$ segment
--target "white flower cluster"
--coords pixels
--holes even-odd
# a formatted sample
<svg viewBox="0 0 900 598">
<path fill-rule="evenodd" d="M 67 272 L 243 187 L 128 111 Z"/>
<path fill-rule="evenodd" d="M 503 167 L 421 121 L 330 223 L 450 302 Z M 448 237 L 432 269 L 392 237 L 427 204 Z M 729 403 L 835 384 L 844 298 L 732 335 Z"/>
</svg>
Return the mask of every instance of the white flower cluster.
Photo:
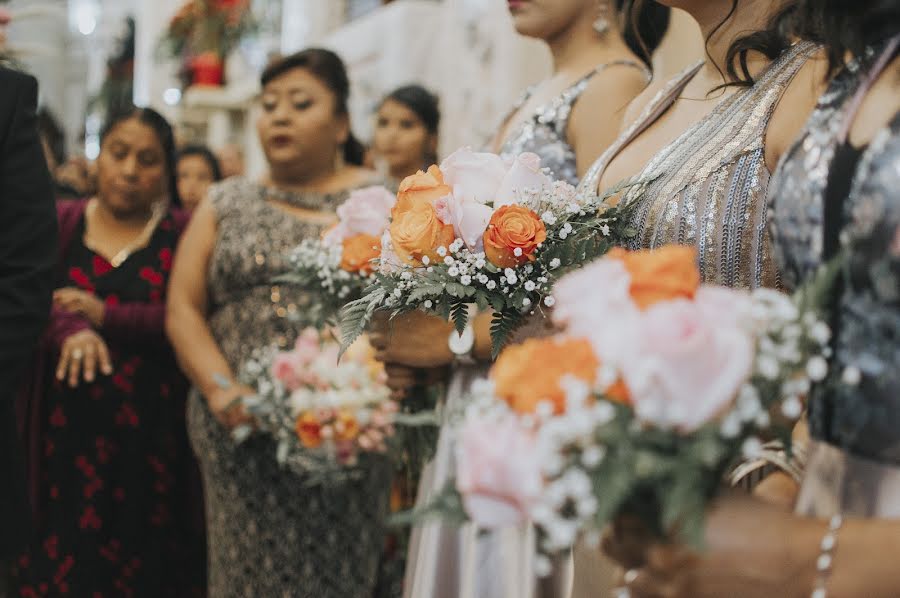
<svg viewBox="0 0 900 598">
<path fill-rule="evenodd" d="M 340 244 L 329 244 L 316 240 L 305 240 L 291 253 L 290 260 L 293 271 L 301 276 L 305 274 L 314 276 L 321 288 L 329 295 L 341 300 L 347 298 L 359 284 L 354 284 L 355 279 L 364 278 L 359 274 L 349 272 L 341 268 L 342 253 L 343 249 Z"/>
</svg>

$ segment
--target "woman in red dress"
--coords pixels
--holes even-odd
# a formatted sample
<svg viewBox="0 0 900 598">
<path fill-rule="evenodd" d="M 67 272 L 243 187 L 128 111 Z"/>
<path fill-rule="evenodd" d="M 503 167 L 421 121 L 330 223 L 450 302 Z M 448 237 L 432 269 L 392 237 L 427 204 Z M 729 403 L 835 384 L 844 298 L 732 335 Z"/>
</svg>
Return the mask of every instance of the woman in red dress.
<svg viewBox="0 0 900 598">
<path fill-rule="evenodd" d="M 163 117 L 149 109 L 137 109 L 113 121 L 104 132 L 98 164 L 99 193 L 88 201 L 60 203 L 58 210 L 60 225 L 59 277 L 52 316 L 29 397 L 27 417 L 33 493 L 38 521 L 31 547 L 18 561 L 15 579 L 20 597 L 69 596 L 80 598 L 197 596 L 204 594 L 204 555 L 201 508 L 184 424 L 186 385 L 164 335 L 165 291 L 173 254 L 186 218 L 173 204 L 178 202 L 174 176 L 175 157 L 172 130 Z"/>
</svg>

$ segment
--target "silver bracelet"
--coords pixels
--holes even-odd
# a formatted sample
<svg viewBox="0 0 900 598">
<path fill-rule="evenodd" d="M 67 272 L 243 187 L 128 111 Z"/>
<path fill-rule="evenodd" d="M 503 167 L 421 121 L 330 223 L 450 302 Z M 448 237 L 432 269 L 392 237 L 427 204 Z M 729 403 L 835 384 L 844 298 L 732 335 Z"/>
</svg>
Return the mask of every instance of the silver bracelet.
<svg viewBox="0 0 900 598">
<path fill-rule="evenodd" d="M 816 578 L 810 598 L 827 598 L 827 585 L 832 569 L 834 554 L 837 544 L 837 535 L 843 523 L 843 518 L 839 513 L 830 518 L 828 530 L 821 540 L 820 547 L 820 553 L 816 562 Z"/>
</svg>

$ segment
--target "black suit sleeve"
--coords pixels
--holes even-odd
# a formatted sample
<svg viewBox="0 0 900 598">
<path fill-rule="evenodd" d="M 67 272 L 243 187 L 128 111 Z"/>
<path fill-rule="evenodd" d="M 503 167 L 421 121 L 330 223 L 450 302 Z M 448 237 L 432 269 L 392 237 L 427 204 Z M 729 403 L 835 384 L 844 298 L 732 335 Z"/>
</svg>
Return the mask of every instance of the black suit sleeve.
<svg viewBox="0 0 900 598">
<path fill-rule="evenodd" d="M 0 94 L 7 95 L 0 123 L 5 131 L 0 157 L 0 378 L 0 392 L 6 394 L 4 400 L 13 400 L 10 392 L 20 377 L 47 321 L 54 282 L 55 264 L 57 257 L 57 226 L 52 181 L 48 171 L 38 133 L 36 120 L 37 82 L 33 77 L 11 71 L 3 71 L 0 75 Z"/>
</svg>

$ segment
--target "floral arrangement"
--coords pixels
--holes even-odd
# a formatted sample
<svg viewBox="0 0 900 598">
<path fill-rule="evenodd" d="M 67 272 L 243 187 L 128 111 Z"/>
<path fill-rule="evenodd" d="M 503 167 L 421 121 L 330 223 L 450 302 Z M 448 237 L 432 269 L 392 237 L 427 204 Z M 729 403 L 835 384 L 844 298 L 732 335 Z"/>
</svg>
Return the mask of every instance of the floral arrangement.
<svg viewBox="0 0 900 598">
<path fill-rule="evenodd" d="M 470 303 L 481 309 L 493 308 L 492 340 L 496 354 L 524 315 L 555 304 L 550 291 L 556 279 L 568 270 L 602 254 L 615 242 L 631 235 L 623 213 L 629 206 L 609 207 L 600 197 L 579 197 L 571 185 L 553 181 L 542 171 L 539 156 L 527 152 L 508 160 L 497 155 L 462 149 L 449 156 L 442 164 L 408 177 L 401 183 L 389 225 L 381 240 L 381 255 L 374 282 L 361 298 L 346 305 L 340 318 L 345 347 L 361 334 L 375 310 L 386 309 L 394 315 L 419 308 L 453 320 L 460 334 L 467 324 Z"/>
<path fill-rule="evenodd" d="M 400 407 L 391 398 L 382 366 L 375 360 L 372 350 L 364 340 L 354 345 L 338 364 L 339 345 L 324 333 L 310 328 L 304 330 L 290 351 L 264 351 L 244 366 L 240 381 L 256 389 L 256 395 L 241 398 L 243 406 L 254 419 L 254 427 L 242 426 L 235 431 L 236 440 L 242 441 L 254 432 L 266 433 L 277 440 L 277 462 L 290 466 L 297 466 L 305 472 L 333 470 L 334 466 L 354 466 L 363 453 L 386 453 L 395 434 L 396 415 Z"/>
<path fill-rule="evenodd" d="M 596 542 L 600 530 L 614 517 L 624 514 L 638 515 L 653 532 L 700 544 L 705 508 L 721 487 L 724 475 L 740 458 L 756 456 L 764 438 L 790 439 L 790 431 L 803 410 L 803 397 L 827 375 L 829 329 L 818 316 L 834 273 L 826 270 L 813 285 L 792 297 L 771 290 L 741 291 L 702 285 L 693 248 L 669 246 L 654 252 L 613 250 L 607 256 L 560 280 L 553 293 L 557 300 L 554 318 L 565 331 L 557 337 L 531 340 L 503 350 L 488 379 L 477 382 L 469 405 L 457 422 L 458 459 L 455 479 L 434 503 L 411 515 L 413 519 L 432 515 L 472 521 L 483 529 L 534 522 L 539 532 L 541 552 L 551 554 L 570 548 L 581 534 Z M 549 561 L 542 557 L 539 565 L 546 570 Z"/>
<path fill-rule="evenodd" d="M 191 72 L 195 83 L 217 84 L 221 83 L 223 61 L 245 36 L 256 30 L 256 22 L 251 12 L 249 0 L 188 0 L 172 18 L 159 43 L 159 54 L 175 58 L 182 62 L 185 70 Z"/>
<path fill-rule="evenodd" d="M 303 324 L 321 329 L 335 320 L 341 308 L 347 303 L 362 296 L 363 292 L 373 281 L 372 274 L 381 253 L 381 238 L 390 223 L 390 214 L 397 198 L 384 187 L 372 186 L 353 191 L 345 202 L 337 208 L 338 223 L 324 234 L 322 238 L 304 240 L 290 256 L 291 271 L 277 281 L 304 288 L 310 302 L 297 317 L 302 318 Z"/>
</svg>

